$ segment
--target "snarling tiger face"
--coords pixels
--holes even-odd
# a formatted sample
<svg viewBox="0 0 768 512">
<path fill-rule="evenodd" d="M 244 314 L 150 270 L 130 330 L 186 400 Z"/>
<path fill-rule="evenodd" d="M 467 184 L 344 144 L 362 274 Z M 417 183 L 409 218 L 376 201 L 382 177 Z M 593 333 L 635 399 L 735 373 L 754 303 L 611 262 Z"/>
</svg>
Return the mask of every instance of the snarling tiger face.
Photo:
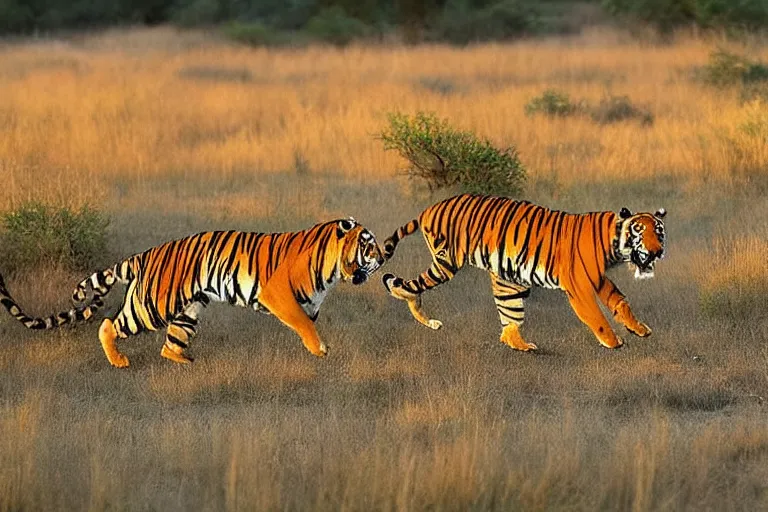
<svg viewBox="0 0 768 512">
<path fill-rule="evenodd" d="M 619 215 L 621 219 L 619 250 L 623 257 L 635 267 L 634 278 L 639 279 L 650 278 L 654 276 L 654 267 L 656 260 L 664 258 L 665 242 L 665 228 L 662 220 L 667 212 L 662 208 L 654 214 L 646 213 L 633 214 L 626 208 L 622 208 Z"/>
<path fill-rule="evenodd" d="M 341 273 L 344 280 L 352 280 L 353 284 L 358 285 L 364 283 L 384 262 L 384 256 L 372 232 L 357 223 L 354 218 L 339 221 L 338 232 L 344 236 L 344 240 L 341 258 Z"/>
</svg>

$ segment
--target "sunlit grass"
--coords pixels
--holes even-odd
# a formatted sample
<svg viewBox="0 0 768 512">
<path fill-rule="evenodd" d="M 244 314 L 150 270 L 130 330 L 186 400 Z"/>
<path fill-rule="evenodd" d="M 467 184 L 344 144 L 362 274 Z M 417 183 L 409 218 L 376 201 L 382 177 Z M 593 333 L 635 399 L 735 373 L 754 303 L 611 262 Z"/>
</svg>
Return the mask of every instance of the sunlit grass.
<svg viewBox="0 0 768 512">
<path fill-rule="evenodd" d="M 235 174 L 294 171 L 299 161 L 303 172 L 328 172 L 367 181 L 390 178 L 403 166 L 396 153 L 386 152 L 374 136 L 386 126 L 386 112 L 431 111 L 502 146 L 516 144 L 534 177 L 555 180 L 566 185 L 578 180 L 641 179 L 655 175 L 680 175 L 695 179 L 733 180 L 733 169 L 747 161 L 752 169 L 768 163 L 765 146 L 743 134 L 731 136 L 747 116 L 735 91 L 708 89 L 693 80 L 691 69 L 706 62 L 713 43 L 684 37 L 674 45 L 650 47 L 612 33 L 594 32 L 578 38 L 453 48 L 447 46 L 278 49 L 253 49 L 231 46 L 203 36 L 171 36 L 165 28 L 132 35 L 102 36 L 60 43 L 8 46 L 0 55 L 0 131 L 0 160 L 7 185 L 0 193 L 0 208 L 33 196 L 60 201 L 107 196 L 114 178 L 136 182 L 171 173 L 185 180 L 207 175 L 225 179 Z M 633 121 L 601 126 L 588 119 L 527 118 L 524 104 L 550 86 L 596 104 L 605 94 L 628 95 L 633 103 L 646 106 L 657 119 L 651 127 Z M 437 80 L 451 87 L 422 87 Z"/>
</svg>

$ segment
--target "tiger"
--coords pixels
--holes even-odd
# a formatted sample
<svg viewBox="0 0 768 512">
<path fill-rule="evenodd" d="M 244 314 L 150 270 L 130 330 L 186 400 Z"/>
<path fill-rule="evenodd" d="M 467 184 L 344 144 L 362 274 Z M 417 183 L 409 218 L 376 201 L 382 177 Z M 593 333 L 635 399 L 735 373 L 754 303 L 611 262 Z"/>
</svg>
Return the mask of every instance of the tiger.
<svg viewBox="0 0 768 512">
<path fill-rule="evenodd" d="M 122 306 L 114 318 L 105 318 L 100 325 L 98 336 L 105 355 L 112 366 L 122 368 L 129 366 L 129 359 L 117 349 L 116 340 L 145 331 L 167 330 L 160 356 L 178 363 L 189 363 L 194 361 L 187 353 L 191 338 L 196 334 L 199 314 L 211 301 L 224 302 L 272 314 L 298 334 L 307 350 L 315 356 L 324 357 L 329 349 L 320 339 L 314 324 L 321 304 L 329 291 L 341 280 L 361 285 L 384 263 L 383 253 L 373 233 L 351 218 L 321 223 L 302 231 L 279 233 L 261 233 L 230 231 L 208 231 L 165 243 L 132 256 L 104 270 L 94 273 L 78 284 L 73 293 L 74 307 L 68 311 L 44 318 L 34 318 L 26 315 L 9 293 L 0 275 L 0 303 L 18 320 L 31 329 L 50 329 L 91 319 L 103 303 L 103 299 L 117 282 L 128 285 Z M 92 298 L 86 303 L 90 288 Z"/>
<path fill-rule="evenodd" d="M 553 210 L 524 201 L 502 197 L 462 194 L 434 204 L 394 232 L 383 244 L 385 261 L 392 257 L 400 240 L 420 229 L 432 257 L 432 265 L 415 279 L 405 280 L 387 272 L 381 278 L 390 295 L 407 303 L 413 317 L 423 325 L 435 330 L 443 326 L 441 321 L 427 317 L 421 306 L 422 293 L 450 280 L 466 264 L 488 271 L 493 295 L 502 326 L 500 341 L 519 351 L 534 351 L 537 346 L 524 340 L 519 330 L 524 320 L 524 301 L 530 294 L 533 286 L 563 290 L 578 318 L 591 329 L 601 346 L 618 349 L 624 343 L 614 332 L 600 308 L 597 298 L 629 332 L 641 337 L 650 336 L 651 329 L 635 317 L 625 297 L 605 274 L 608 268 L 626 262 L 635 268 L 635 279 L 653 278 L 655 262 L 665 255 L 665 230 L 663 219 L 667 212 L 662 208 L 654 213 L 633 213 L 623 207 L 618 215 L 611 211 L 576 214 Z"/>
</svg>

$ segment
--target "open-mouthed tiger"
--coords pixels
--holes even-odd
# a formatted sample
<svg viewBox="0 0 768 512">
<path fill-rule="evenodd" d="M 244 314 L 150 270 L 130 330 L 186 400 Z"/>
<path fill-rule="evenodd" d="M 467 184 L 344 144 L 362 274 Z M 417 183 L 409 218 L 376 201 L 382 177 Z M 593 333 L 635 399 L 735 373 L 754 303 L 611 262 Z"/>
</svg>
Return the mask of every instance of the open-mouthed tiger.
<svg viewBox="0 0 768 512">
<path fill-rule="evenodd" d="M 339 280 L 352 280 L 353 284 L 361 284 L 384 263 L 383 255 L 372 233 L 351 218 L 319 224 L 303 231 L 282 233 L 254 233 L 230 231 L 205 232 L 163 244 L 131 257 L 82 281 L 75 289 L 72 299 L 81 304 L 86 301 L 88 287 L 93 290 L 89 303 L 46 318 L 30 318 L 10 296 L 0 276 L 0 301 L 12 315 L 30 329 L 48 329 L 89 319 L 103 304 L 103 298 L 118 281 L 128 285 L 121 311 L 112 319 L 104 319 L 99 330 L 99 339 L 109 362 L 115 367 L 127 367 L 130 361 L 117 350 L 116 340 L 142 331 L 166 328 L 166 337 L 160 355 L 175 362 L 188 363 L 192 359 L 184 353 L 196 332 L 199 311 L 211 301 L 223 301 L 273 314 L 299 335 L 307 350 L 320 358 L 327 353 L 327 346 L 319 339 L 314 323 L 325 296 Z"/>
<path fill-rule="evenodd" d="M 576 314 L 592 331 L 603 346 L 613 349 L 622 345 L 603 314 L 597 300 L 603 303 L 618 321 L 634 334 L 643 337 L 651 335 L 651 328 L 635 318 L 624 296 L 605 275 L 606 269 L 623 262 L 634 264 L 636 278 L 652 277 L 656 260 L 664 257 L 665 245 L 664 208 L 654 213 L 632 213 L 624 207 L 618 215 L 609 211 L 575 214 L 552 210 L 523 201 L 506 198 L 464 194 L 447 199 L 424 210 L 417 219 L 406 223 L 384 242 L 385 259 L 391 258 L 399 241 L 420 227 L 433 260 L 431 267 L 412 280 L 405 280 L 388 273 L 383 276 L 384 285 L 392 296 L 406 301 L 414 318 L 432 329 L 440 328 L 442 323 L 425 315 L 421 308 L 421 293 L 450 280 L 466 263 L 489 271 L 492 291 L 503 328 L 500 340 L 513 348 L 524 351 L 535 350 L 537 345 L 526 342 L 519 332 L 524 319 L 524 299 L 529 296 L 533 286 L 564 290 Z"/>
</svg>

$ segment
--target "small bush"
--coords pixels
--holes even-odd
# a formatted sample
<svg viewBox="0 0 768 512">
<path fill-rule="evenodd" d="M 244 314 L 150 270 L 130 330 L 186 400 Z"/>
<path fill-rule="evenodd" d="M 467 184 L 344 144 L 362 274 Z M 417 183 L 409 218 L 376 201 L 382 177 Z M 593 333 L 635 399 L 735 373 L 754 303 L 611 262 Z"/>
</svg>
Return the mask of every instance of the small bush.
<svg viewBox="0 0 768 512">
<path fill-rule="evenodd" d="M 4 232 L 0 233 L 3 269 L 11 272 L 36 266 L 56 264 L 79 270 L 92 268 L 106 250 L 106 231 L 109 221 L 97 210 L 86 205 L 76 211 L 69 208 L 51 206 L 36 202 L 27 202 L 16 210 L 2 214 Z"/>
<path fill-rule="evenodd" d="M 574 104 L 567 94 L 553 89 L 546 89 L 542 95 L 533 99 L 525 105 L 525 113 L 529 116 L 541 114 L 551 117 L 566 117 L 577 113 L 583 108 L 583 104 Z"/>
<path fill-rule="evenodd" d="M 356 39 L 364 38 L 369 35 L 371 31 L 370 27 L 358 19 L 349 16 L 343 8 L 339 6 L 333 6 L 323 10 L 315 16 L 310 19 L 306 26 L 306 30 L 313 38 L 339 46 L 344 46 Z"/>
<path fill-rule="evenodd" d="M 419 112 L 414 117 L 398 114 L 389 114 L 389 128 L 378 135 L 387 150 L 397 150 L 410 164 L 406 171 L 409 176 L 425 180 L 431 190 L 447 187 L 455 187 L 466 192 L 515 196 L 522 192 L 526 175 L 526 171 L 514 147 L 497 150 L 489 141 L 479 139 L 472 133 L 455 130 L 448 125 L 447 121 L 438 119 L 433 115 Z"/>
<path fill-rule="evenodd" d="M 590 116 L 594 122 L 601 124 L 608 124 L 622 121 L 635 119 L 640 121 L 644 125 L 649 125 L 653 123 L 654 118 L 650 111 L 636 107 L 627 96 L 605 96 L 597 106 L 590 109 Z"/>
<path fill-rule="evenodd" d="M 755 62 L 743 56 L 723 50 L 718 50 L 711 53 L 708 64 L 696 71 L 696 76 L 704 83 L 717 87 L 727 87 L 737 85 L 748 85 L 768 81 L 768 66 L 759 62 Z"/>
<path fill-rule="evenodd" d="M 566 117 L 574 115 L 589 115 L 594 122 L 601 124 L 606 124 L 635 119 L 640 120 L 643 125 L 649 125 L 653 123 L 654 117 L 650 111 L 634 106 L 628 96 L 605 96 L 597 106 L 592 107 L 584 100 L 574 103 L 567 94 L 553 89 L 547 89 L 541 96 L 534 98 L 525 105 L 525 111 L 528 116 L 542 114 L 551 117 Z"/>
</svg>

